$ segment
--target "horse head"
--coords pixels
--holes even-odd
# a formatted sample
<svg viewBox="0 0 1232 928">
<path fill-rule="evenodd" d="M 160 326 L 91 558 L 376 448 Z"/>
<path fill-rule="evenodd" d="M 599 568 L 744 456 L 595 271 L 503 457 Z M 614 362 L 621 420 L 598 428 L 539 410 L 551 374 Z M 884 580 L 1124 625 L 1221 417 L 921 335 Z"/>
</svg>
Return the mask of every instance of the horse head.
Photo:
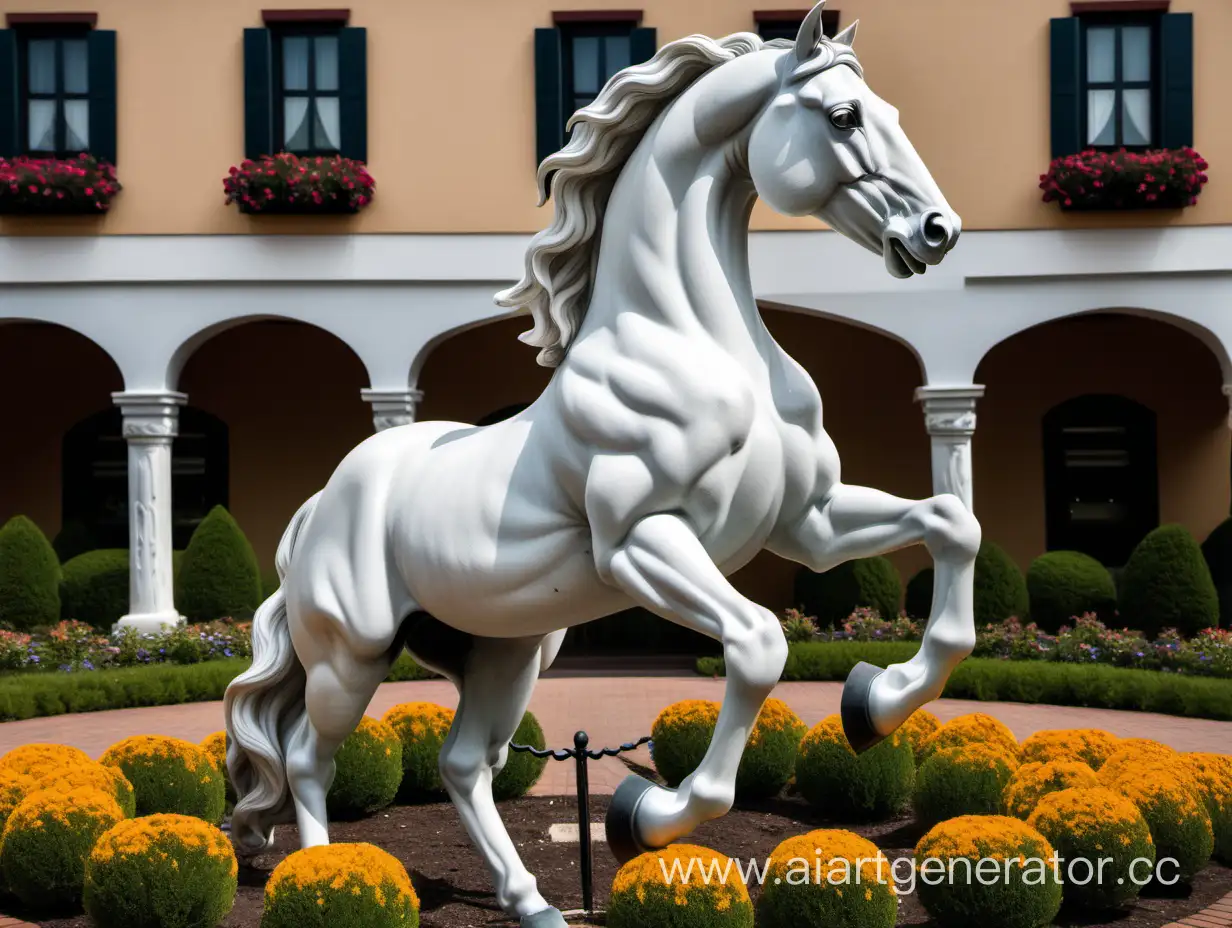
<svg viewBox="0 0 1232 928">
<path fill-rule="evenodd" d="M 832 39 L 821 35 L 822 0 L 806 15 L 792 49 L 781 54 L 778 89 L 753 126 L 749 144 L 749 168 L 757 194 L 779 213 L 796 216 L 811 215 L 884 258 L 888 272 L 904 279 L 940 262 L 957 241 L 962 225 L 899 124 L 897 110 L 870 90 L 853 49 L 857 21 Z"/>
</svg>

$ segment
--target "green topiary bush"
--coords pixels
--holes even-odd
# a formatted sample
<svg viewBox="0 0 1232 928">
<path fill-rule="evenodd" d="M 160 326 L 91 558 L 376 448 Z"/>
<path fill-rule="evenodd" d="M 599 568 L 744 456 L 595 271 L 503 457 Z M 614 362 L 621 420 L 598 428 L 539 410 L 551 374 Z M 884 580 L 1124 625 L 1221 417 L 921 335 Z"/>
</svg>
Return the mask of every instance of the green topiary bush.
<svg viewBox="0 0 1232 928">
<path fill-rule="evenodd" d="M 1123 573 L 1120 595 L 1120 615 L 1125 624 L 1154 639 L 1165 628 L 1175 628 L 1187 636 L 1217 624 L 1219 619 L 1218 596 L 1209 570 L 1197 543 L 1184 525 L 1163 525 L 1149 533 L 1133 551 Z"/>
<path fill-rule="evenodd" d="M 82 522 L 74 520 L 62 524 L 61 528 L 52 541 L 52 545 L 60 562 L 64 565 L 70 560 L 84 553 L 94 550 L 99 547 L 92 531 Z"/>
<path fill-rule="evenodd" d="M 802 928 L 816 926 L 830 928 L 892 928 L 896 924 L 899 901 L 895 892 L 890 861 L 872 842 L 849 831 L 823 829 L 785 840 L 771 854 L 767 875 L 757 907 L 756 923 L 762 928 Z"/>
<path fill-rule="evenodd" d="M 120 823 L 101 836 L 85 864 L 83 900 L 85 911 L 96 928 L 215 928 L 232 908 L 237 890 L 238 865 L 230 840 L 216 827 L 193 817 L 174 815 L 156 815 Z"/>
<path fill-rule="evenodd" d="M 17 515 L 0 527 L 0 622 L 20 631 L 55 624 L 60 618 L 60 563 L 52 547 L 36 524 L 25 516 Z"/>
<path fill-rule="evenodd" d="M 917 819 L 922 826 L 929 827 L 956 816 L 995 815 L 1001 811 L 1003 794 L 1017 766 L 1016 762 L 999 748 L 987 744 L 973 743 L 961 747 L 938 750 L 924 760 L 916 773 L 912 803 Z"/>
<path fill-rule="evenodd" d="M 64 564 L 60 590 L 62 618 L 85 622 L 101 630 L 110 630 L 116 621 L 128 612 L 130 591 L 129 558 L 127 549 L 99 549 L 78 555 Z"/>
<path fill-rule="evenodd" d="M 381 719 L 398 735 L 402 745 L 402 780 L 397 799 L 404 802 L 413 802 L 443 798 L 446 792 L 439 768 L 439 755 L 454 720 L 455 711 L 430 702 L 413 702 L 395 705 Z"/>
<path fill-rule="evenodd" d="M 1056 634 L 1062 625 L 1073 625 L 1076 618 L 1088 613 L 1095 613 L 1100 621 L 1110 622 L 1116 614 L 1116 589 L 1111 576 L 1101 563 L 1088 555 L 1074 551 L 1053 551 L 1040 556 L 1032 562 L 1026 577 L 1030 607 L 1030 616 L 1044 631 Z"/>
<path fill-rule="evenodd" d="M 547 758 L 537 758 L 528 753 L 510 750 L 504 767 L 493 780 L 492 789 L 495 800 L 501 801 L 519 798 L 527 794 L 541 776 L 548 762 Z M 540 750 L 546 747 L 545 738 L 541 727 L 533 713 L 526 711 L 511 741 L 515 744 L 528 745 Z"/>
<path fill-rule="evenodd" d="M 992 542 L 984 541 L 981 545 L 975 561 L 974 594 L 974 611 L 977 624 L 997 623 L 1014 616 L 1024 620 L 1029 612 L 1029 598 L 1026 582 L 1018 566 L 1001 547 Z"/>
<path fill-rule="evenodd" d="M 1223 521 L 1213 529 L 1201 545 L 1201 550 L 1209 570 L 1218 595 L 1220 610 L 1220 627 L 1232 627 L 1232 517 Z"/>
<path fill-rule="evenodd" d="M 327 809 L 332 818 L 355 819 L 390 805 L 396 796 L 402 780 L 402 744 L 394 730 L 382 721 L 366 715 L 354 731 L 344 740 L 335 757 L 335 776 L 327 797 Z"/>
<path fill-rule="evenodd" d="M 261 577 L 262 601 L 269 599 L 281 587 L 281 581 L 275 569 L 272 568 L 262 572 Z"/>
<path fill-rule="evenodd" d="M 621 866 L 612 882 L 605 922 L 607 928 L 754 928 L 754 910 L 739 867 L 733 867 L 733 861 L 720 853 L 697 845 L 672 844 L 665 848 L 641 854 Z"/>
<path fill-rule="evenodd" d="M 118 768 L 132 785 L 136 799 L 136 814 L 142 816 L 162 813 L 195 816 L 213 825 L 222 821 L 225 806 L 225 782 L 208 753 L 198 745 L 178 738 L 159 736 L 131 736 L 110 747 L 99 759 L 99 763 Z"/>
<path fill-rule="evenodd" d="M 404 866 L 393 856 L 370 844 L 335 843 L 295 851 L 276 866 L 265 886 L 261 928 L 418 928 L 420 903 Z"/>
<path fill-rule="evenodd" d="M 879 556 L 848 561 L 823 573 L 817 573 L 804 566 L 797 572 L 795 580 L 795 603 L 804 613 L 815 617 L 822 628 L 845 621 L 858 607 L 874 608 L 883 618 L 892 619 L 898 615 L 901 594 L 901 581 L 896 568 L 887 558 Z"/>
<path fill-rule="evenodd" d="M 926 619 L 930 616 L 934 586 L 934 568 L 926 567 L 917 572 L 909 581 L 905 591 L 904 610 L 910 618 L 919 619 Z"/>
<path fill-rule="evenodd" d="M 855 754 L 845 736 L 839 714 L 834 714 L 826 718 L 806 734 L 800 745 L 795 770 L 797 788 L 806 801 L 829 817 L 844 821 L 869 821 L 885 818 L 902 810 L 910 800 L 915 776 L 914 753 L 910 739 L 900 729 L 862 755 Z"/>
<path fill-rule="evenodd" d="M 695 769 L 706 752 L 713 734 L 719 711 L 719 703 L 707 700 L 685 700 L 673 704 L 662 710 L 652 725 L 650 751 L 655 769 L 670 787 L 675 788 Z"/>
<path fill-rule="evenodd" d="M 228 617 L 245 619 L 250 617 L 262 601 L 262 587 L 259 566 L 251 545 L 231 515 L 221 506 L 215 506 L 196 528 L 185 551 L 175 582 L 175 604 L 190 621 L 209 621 Z"/>
</svg>

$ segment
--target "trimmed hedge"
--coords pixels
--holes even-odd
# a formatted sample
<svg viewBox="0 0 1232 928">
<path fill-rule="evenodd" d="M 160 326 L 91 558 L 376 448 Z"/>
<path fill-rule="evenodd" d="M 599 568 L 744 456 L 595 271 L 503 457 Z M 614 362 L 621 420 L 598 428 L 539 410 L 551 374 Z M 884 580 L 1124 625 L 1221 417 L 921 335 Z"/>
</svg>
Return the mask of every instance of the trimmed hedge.
<svg viewBox="0 0 1232 928">
<path fill-rule="evenodd" d="M 1026 579 L 1029 597 L 1031 619 L 1044 631 L 1054 634 L 1064 625 L 1072 625 L 1075 618 L 1092 612 L 1103 622 L 1112 621 L 1117 609 L 1116 588 L 1111 576 L 1101 563 L 1088 555 L 1075 551 L 1053 551 L 1037 557 L 1029 567 Z"/>
<path fill-rule="evenodd" d="M 1027 585 L 1020 568 L 999 545 L 985 540 L 981 545 L 975 561 L 974 594 L 974 609 L 976 625 L 998 623 L 1014 616 L 1024 620 L 1029 613 L 1029 599 Z"/>
<path fill-rule="evenodd" d="M 935 569 L 931 567 L 926 567 L 917 572 L 909 581 L 905 589 L 904 610 L 908 617 L 916 619 L 926 619 L 930 616 L 934 586 Z"/>
<path fill-rule="evenodd" d="M 1228 518 L 1216 526 L 1201 544 L 1201 550 L 1216 588 L 1220 607 L 1220 627 L 1232 627 L 1232 518 Z"/>
<path fill-rule="evenodd" d="M 859 607 L 875 608 L 882 618 L 891 619 L 897 616 L 902 593 L 901 582 L 896 568 L 887 558 L 878 556 L 847 561 L 823 573 L 816 573 L 806 567 L 800 568 L 795 577 L 794 590 L 795 604 L 807 615 L 815 617 L 821 627 L 840 624 Z"/>
<path fill-rule="evenodd" d="M 548 758 L 538 758 L 529 753 L 509 750 L 505 765 L 492 781 L 492 794 L 498 802 L 522 797 L 534 786 L 541 776 L 548 762 Z M 510 742 L 522 745 L 528 745 L 542 751 L 546 746 L 545 736 L 537 719 L 528 709 L 524 714 Z"/>
<path fill-rule="evenodd" d="M 1133 551 L 1123 573 L 1120 592 L 1120 611 L 1123 624 L 1141 631 L 1149 638 L 1155 638 L 1165 628 L 1175 628 L 1187 637 L 1205 628 L 1217 625 L 1219 618 L 1219 601 L 1211 573 L 1196 541 L 1184 525 L 1162 525 L 1148 534 Z"/>
<path fill-rule="evenodd" d="M 248 540 L 234 519 L 225 508 L 219 505 L 214 507 L 196 528 L 184 553 L 182 563 L 175 579 L 175 601 L 181 612 L 191 621 L 209 621 L 229 617 L 244 619 L 250 618 L 262 601 L 262 583 L 257 558 Z"/>
<path fill-rule="evenodd" d="M 35 523 L 23 515 L 17 515 L 8 520 L 0 529 L 0 622 L 20 631 L 56 624 L 60 615 L 60 562 L 49 542 Z"/>
<path fill-rule="evenodd" d="M 109 631 L 116 621 L 128 612 L 130 587 L 129 564 L 129 553 L 127 549 L 97 549 L 79 555 L 63 564 L 63 575 L 60 585 L 61 617 L 85 622 L 101 630 Z"/>
</svg>

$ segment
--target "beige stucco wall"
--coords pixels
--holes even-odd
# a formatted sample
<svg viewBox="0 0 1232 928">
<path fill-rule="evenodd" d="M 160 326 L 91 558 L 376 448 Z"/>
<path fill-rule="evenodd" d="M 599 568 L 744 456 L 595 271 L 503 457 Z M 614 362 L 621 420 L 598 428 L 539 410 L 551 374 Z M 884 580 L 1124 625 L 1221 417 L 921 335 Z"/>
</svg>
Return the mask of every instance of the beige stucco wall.
<svg viewBox="0 0 1232 928">
<path fill-rule="evenodd" d="M 95 1 L 99 27 L 118 30 L 119 175 L 125 188 L 107 217 L 74 221 L 0 220 L 0 232 L 14 234 L 104 233 L 387 232 L 529 232 L 544 226 L 549 214 L 535 208 L 533 28 L 550 24 L 553 9 L 628 8 L 623 0 L 561 4 L 547 0 L 481 0 L 437 5 L 386 0 L 351 0 L 352 23 L 369 29 L 369 163 L 378 185 L 374 205 L 354 218 L 245 217 L 223 203 L 221 177 L 243 157 L 242 28 L 261 25 L 261 4 L 250 0 Z M 840 0 L 841 22 L 861 19 L 857 46 L 871 87 L 900 109 L 904 128 L 969 229 L 1226 223 L 1232 220 L 1232 185 L 1218 183 L 1220 167 L 1232 159 L 1232 122 L 1224 118 L 1224 88 L 1232 85 L 1232 59 L 1222 48 L 1232 31 L 1232 5 L 1225 0 L 1173 0 L 1171 10 L 1195 12 L 1195 146 L 1211 161 L 1215 178 L 1196 207 L 1174 214 L 1065 215 L 1039 200 L 1038 177 L 1049 161 L 1048 19 L 1069 14 L 1067 0 L 935 0 L 921 7 L 899 0 Z M 712 0 L 705 4 L 647 0 L 642 23 L 656 27 L 660 44 L 696 31 L 716 36 L 754 28 L 749 0 Z M 13 0 L 8 11 L 36 12 L 78 9 L 62 0 Z M 755 228 L 817 227 L 813 220 L 782 220 L 759 205 Z"/>
</svg>

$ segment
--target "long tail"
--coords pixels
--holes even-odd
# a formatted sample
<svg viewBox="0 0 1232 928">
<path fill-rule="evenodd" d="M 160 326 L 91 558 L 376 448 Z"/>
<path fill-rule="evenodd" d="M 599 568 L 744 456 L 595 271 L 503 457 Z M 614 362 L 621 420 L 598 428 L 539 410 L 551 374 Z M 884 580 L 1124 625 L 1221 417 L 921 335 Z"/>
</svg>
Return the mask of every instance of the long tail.
<svg viewBox="0 0 1232 928">
<path fill-rule="evenodd" d="M 271 845 L 274 825 L 293 819 L 293 807 L 285 768 L 284 747 L 287 736 L 305 714 L 305 673 L 290 638 L 285 595 L 281 583 L 279 589 L 256 610 L 252 630 L 253 660 L 250 668 L 231 682 L 224 696 L 228 770 L 238 798 L 231 820 L 231 833 L 239 855 L 253 856 Z M 276 554 L 276 568 L 281 582 L 285 580 L 298 534 L 317 503 L 320 492 L 304 503 L 294 516 L 282 538 Z"/>
</svg>

